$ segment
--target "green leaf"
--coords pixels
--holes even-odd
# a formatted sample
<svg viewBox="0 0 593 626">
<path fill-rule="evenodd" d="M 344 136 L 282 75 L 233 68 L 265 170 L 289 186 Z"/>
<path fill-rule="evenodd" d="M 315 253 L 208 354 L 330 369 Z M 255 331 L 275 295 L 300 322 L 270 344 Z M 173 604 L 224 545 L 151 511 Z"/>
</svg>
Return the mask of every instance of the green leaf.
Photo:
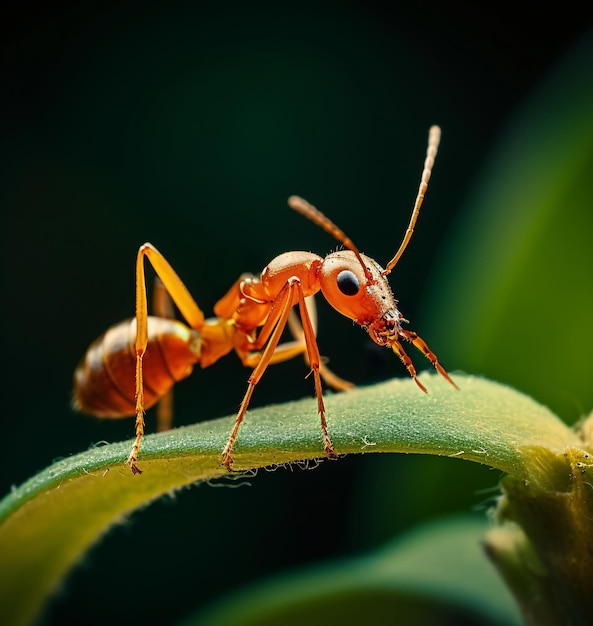
<svg viewBox="0 0 593 626">
<path fill-rule="evenodd" d="M 236 626 L 252 626 L 314 624 L 376 624 L 385 622 L 387 615 L 397 616 L 397 624 L 448 623 L 521 624 L 520 613 L 511 595 L 484 554 L 481 545 L 489 524 L 482 518 L 461 517 L 443 520 L 418 528 L 375 552 L 361 558 L 345 559 L 281 576 L 229 594 L 183 622 L 183 626 L 199 625 L 232 624 Z"/>
<path fill-rule="evenodd" d="M 145 437 L 141 451 L 142 476 L 133 476 L 124 464 L 132 442 L 105 445 L 57 462 L 9 494 L 0 504 L 0 552 L 3 561 L 0 576 L 0 600 L 6 623 L 17 626 L 29 623 L 50 593 L 57 588 L 65 574 L 108 527 L 133 510 L 170 491 L 195 482 L 209 480 L 227 474 L 220 466 L 220 453 L 226 441 L 234 418 L 230 417 Z M 328 424 L 337 453 L 401 452 L 445 455 L 486 464 L 524 480 L 529 478 L 540 454 L 545 458 L 579 443 L 578 437 L 546 408 L 509 387 L 470 376 L 456 375 L 459 392 L 435 375 L 421 377 L 430 394 L 422 394 L 411 380 L 398 380 L 327 397 Z M 236 471 L 297 462 L 311 463 L 322 457 L 320 431 L 313 398 L 250 411 L 240 431 L 234 455 Z"/>
</svg>

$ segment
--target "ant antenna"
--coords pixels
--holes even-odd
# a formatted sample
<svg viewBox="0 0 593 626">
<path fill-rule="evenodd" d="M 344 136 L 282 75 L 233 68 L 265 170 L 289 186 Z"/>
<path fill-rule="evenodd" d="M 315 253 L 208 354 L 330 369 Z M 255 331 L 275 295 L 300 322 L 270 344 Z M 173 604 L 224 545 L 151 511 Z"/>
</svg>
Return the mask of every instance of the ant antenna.
<svg viewBox="0 0 593 626">
<path fill-rule="evenodd" d="M 435 125 L 430 128 L 427 151 L 417 197 L 414 206 L 408 227 L 402 242 L 396 254 L 389 262 L 383 272 L 383 276 L 389 274 L 399 260 L 407 246 L 412 236 L 414 229 L 424 198 L 426 192 L 437 153 L 441 135 L 441 131 L 439 127 Z"/>
<path fill-rule="evenodd" d="M 291 208 L 300 213 L 312 221 L 334 237 L 355 254 L 363 269 L 367 280 L 371 283 L 375 282 L 374 278 L 365 264 L 359 251 L 350 238 L 336 225 L 320 211 L 314 206 L 304 199 L 297 195 L 293 195 L 288 198 L 288 203 Z"/>
</svg>

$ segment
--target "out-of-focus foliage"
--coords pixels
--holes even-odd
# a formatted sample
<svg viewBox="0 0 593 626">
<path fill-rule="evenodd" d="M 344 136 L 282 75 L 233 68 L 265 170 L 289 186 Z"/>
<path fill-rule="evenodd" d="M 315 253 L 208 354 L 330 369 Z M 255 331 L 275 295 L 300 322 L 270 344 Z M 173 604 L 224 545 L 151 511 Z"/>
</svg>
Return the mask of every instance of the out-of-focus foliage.
<svg viewBox="0 0 593 626">
<path fill-rule="evenodd" d="M 513 626 L 521 623 L 517 609 L 509 592 L 481 550 L 481 541 L 489 526 L 487 520 L 469 517 L 452 518 L 418 528 L 365 557 L 328 563 L 324 566 L 285 575 L 242 590 L 183 622 L 183 626 L 212 626 L 231 623 L 237 626 L 259 626 L 312 624 L 321 625 L 384 623 L 411 624 L 429 624 L 462 623 L 466 625 Z"/>
<path fill-rule="evenodd" d="M 458 221 L 445 236 L 423 316 L 432 340 L 449 354 L 454 354 L 456 367 L 512 384 L 544 403 L 570 423 L 588 413 L 593 405 L 593 179 L 591 174 L 593 165 L 593 37 L 587 38 L 554 68 L 511 119 L 479 180 L 468 186 L 468 193 Z"/>
</svg>

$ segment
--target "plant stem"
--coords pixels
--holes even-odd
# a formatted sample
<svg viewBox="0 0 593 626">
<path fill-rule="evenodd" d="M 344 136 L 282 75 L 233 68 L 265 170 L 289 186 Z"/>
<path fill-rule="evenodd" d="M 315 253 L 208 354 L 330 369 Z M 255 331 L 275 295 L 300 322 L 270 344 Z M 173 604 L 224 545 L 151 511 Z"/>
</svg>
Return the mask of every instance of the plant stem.
<svg viewBox="0 0 593 626">
<path fill-rule="evenodd" d="M 541 480 L 542 472 L 532 480 L 519 480 L 509 475 L 502 480 L 503 495 L 496 514 L 504 524 L 487 534 L 486 551 L 497 566 L 521 606 L 526 623 L 535 626 L 559 625 L 574 626 L 590 626 L 593 619 L 593 486 L 591 478 L 593 471 L 592 457 L 586 450 L 571 447 L 557 457 L 547 483 Z"/>
</svg>

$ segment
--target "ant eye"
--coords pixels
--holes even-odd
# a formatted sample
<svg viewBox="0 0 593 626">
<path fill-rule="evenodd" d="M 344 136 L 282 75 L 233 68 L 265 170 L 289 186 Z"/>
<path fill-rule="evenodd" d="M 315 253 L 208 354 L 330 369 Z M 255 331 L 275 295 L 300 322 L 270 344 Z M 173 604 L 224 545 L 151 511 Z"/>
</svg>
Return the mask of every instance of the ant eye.
<svg viewBox="0 0 593 626">
<path fill-rule="evenodd" d="M 357 294 L 360 288 L 359 280 L 354 273 L 348 270 L 343 270 L 338 274 L 337 279 L 337 285 L 339 289 L 343 294 L 348 296 L 352 296 Z"/>
</svg>

